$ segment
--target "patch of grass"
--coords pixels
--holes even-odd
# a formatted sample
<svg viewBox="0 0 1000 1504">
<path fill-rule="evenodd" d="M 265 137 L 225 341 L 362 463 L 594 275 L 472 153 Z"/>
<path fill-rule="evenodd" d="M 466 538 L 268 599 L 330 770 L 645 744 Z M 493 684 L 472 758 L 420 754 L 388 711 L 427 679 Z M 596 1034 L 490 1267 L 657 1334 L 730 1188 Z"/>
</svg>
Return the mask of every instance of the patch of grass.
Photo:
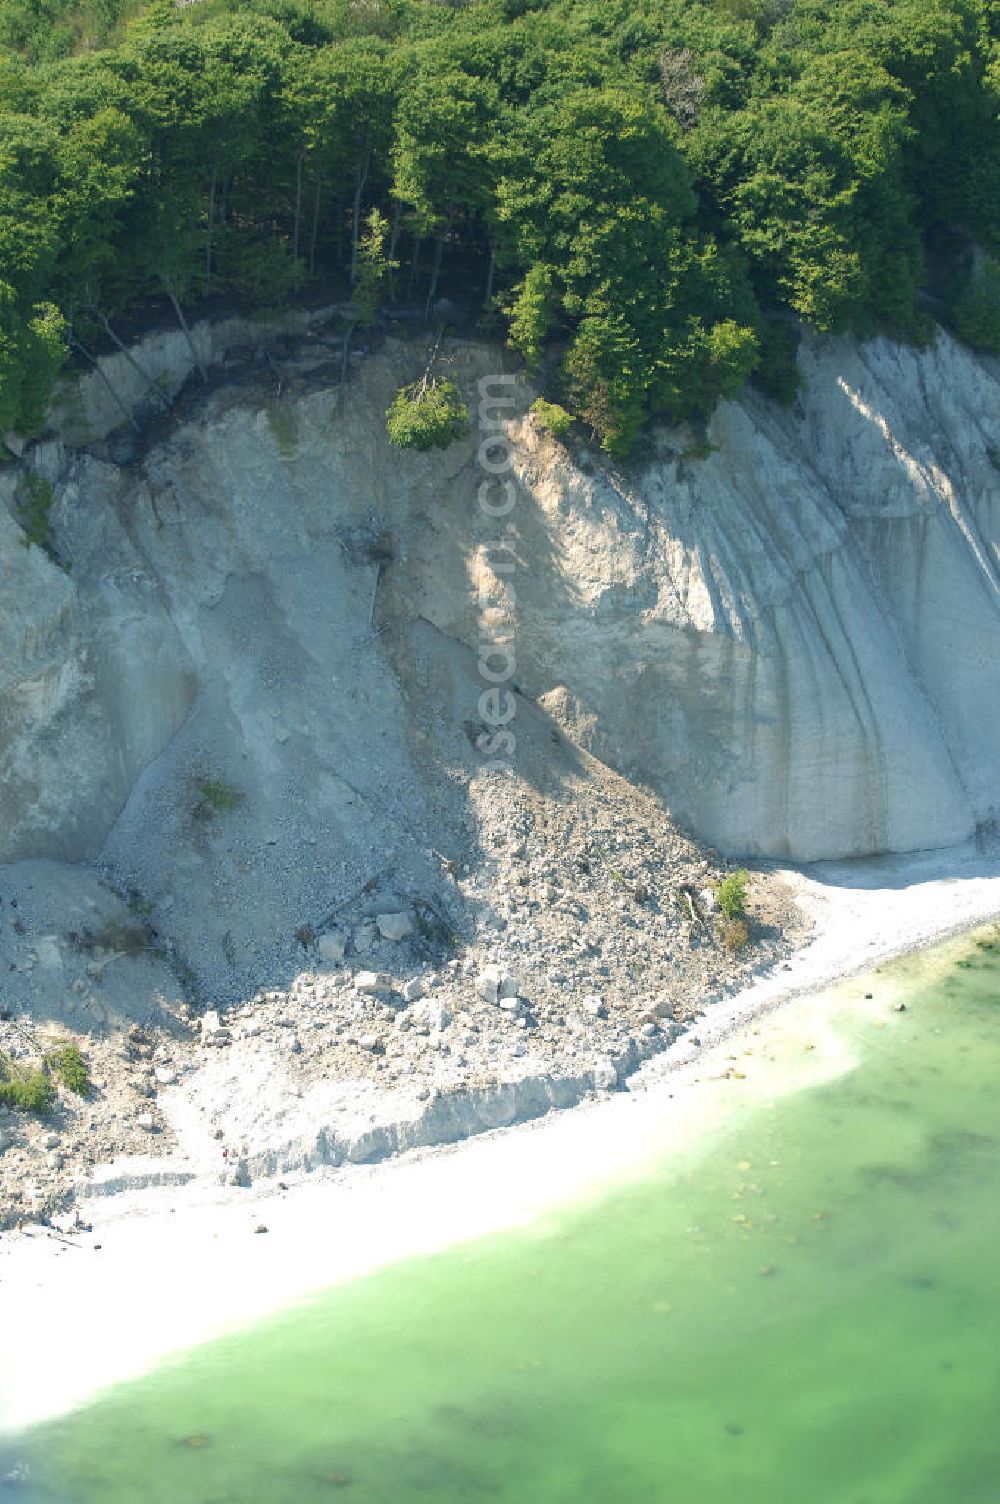
<svg viewBox="0 0 1000 1504">
<path fill-rule="evenodd" d="M 296 449 L 298 438 L 298 427 L 297 416 L 293 408 L 283 403 L 271 407 L 268 412 L 268 421 L 275 438 L 279 452 L 284 459 L 290 457 Z"/>
<path fill-rule="evenodd" d="M 34 472 L 28 472 L 22 479 L 20 487 L 21 497 L 18 508 L 18 519 L 24 534 L 22 542 L 25 547 L 34 545 L 51 554 L 50 513 L 54 498 L 51 486 L 47 479 Z"/>
<path fill-rule="evenodd" d="M 4 1056 L 0 1056 L 0 1104 L 11 1109 L 43 1114 L 49 1110 L 55 1098 L 55 1086 L 44 1066 L 22 1067 Z"/>
<path fill-rule="evenodd" d="M 86 1097 L 89 1093 L 91 1084 L 87 1064 L 78 1047 L 71 1043 L 67 1042 L 55 1047 L 46 1054 L 45 1062 L 51 1075 L 55 1076 L 68 1090 L 81 1097 Z"/>
<path fill-rule="evenodd" d="M 145 923 L 109 918 L 96 933 L 86 929 L 81 935 L 71 934 L 69 938 L 81 950 L 89 952 L 97 950 L 135 956 L 151 948 L 153 937 L 150 926 Z"/>
<path fill-rule="evenodd" d="M 749 874 L 744 868 L 727 875 L 717 889 L 717 899 L 722 915 L 731 920 L 741 919 L 744 914 L 746 906 L 749 880 Z"/>
<path fill-rule="evenodd" d="M 718 929 L 720 939 L 725 948 L 733 952 L 738 952 L 746 948 L 750 943 L 750 933 L 746 920 L 742 918 L 728 918 L 724 916 L 720 921 Z"/>
<path fill-rule="evenodd" d="M 414 922 L 417 932 L 428 945 L 448 950 L 456 950 L 460 944 L 459 936 L 453 932 L 445 921 L 429 903 L 418 900 L 414 907 Z"/>
<path fill-rule="evenodd" d="M 693 443 L 683 450 L 680 457 L 682 461 L 697 461 L 706 460 L 717 451 L 717 446 L 707 439 Z"/>
<path fill-rule="evenodd" d="M 422 939 L 428 942 L 433 942 L 436 935 L 436 929 L 422 911 L 417 910 L 414 915 L 415 926 Z"/>
<path fill-rule="evenodd" d="M 243 793 L 229 785 L 222 778 L 203 781 L 198 787 L 204 805 L 213 812 L 220 813 L 233 810 L 241 803 L 244 797 Z"/>
</svg>

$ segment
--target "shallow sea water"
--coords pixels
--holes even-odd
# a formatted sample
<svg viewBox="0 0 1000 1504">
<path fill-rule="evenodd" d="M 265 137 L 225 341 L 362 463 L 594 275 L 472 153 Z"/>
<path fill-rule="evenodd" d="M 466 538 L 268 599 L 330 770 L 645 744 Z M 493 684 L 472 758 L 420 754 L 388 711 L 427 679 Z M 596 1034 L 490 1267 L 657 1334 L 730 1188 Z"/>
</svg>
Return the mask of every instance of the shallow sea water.
<svg viewBox="0 0 1000 1504">
<path fill-rule="evenodd" d="M 846 1075 L 736 1111 L 698 1149 L 666 1158 L 640 1178 L 532 1226 L 388 1269 L 194 1353 L 5 1444 L 2 1462 L 27 1461 L 30 1480 L 10 1493 L 29 1504 L 415 1504 L 582 1504 L 997 1504 L 1000 1499 L 1000 930 L 841 988 L 834 1022 L 858 1060 Z M 889 980 L 907 1008 L 898 1015 L 881 995 Z M 725 1068 L 742 1070 L 738 1045 Z"/>
</svg>

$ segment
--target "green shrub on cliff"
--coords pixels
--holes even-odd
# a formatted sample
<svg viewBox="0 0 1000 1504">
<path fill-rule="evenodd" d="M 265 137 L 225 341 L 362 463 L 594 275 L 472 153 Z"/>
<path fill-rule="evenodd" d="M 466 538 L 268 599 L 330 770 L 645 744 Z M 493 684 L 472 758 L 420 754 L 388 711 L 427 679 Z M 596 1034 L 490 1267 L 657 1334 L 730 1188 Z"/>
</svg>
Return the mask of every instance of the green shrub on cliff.
<svg viewBox="0 0 1000 1504">
<path fill-rule="evenodd" d="M 719 886 L 716 896 L 720 910 L 727 919 L 734 920 L 742 918 L 745 912 L 748 893 L 749 873 L 743 869 L 729 873 Z"/>
<path fill-rule="evenodd" d="M 565 440 L 573 430 L 574 418 L 564 407 L 540 397 L 532 403 L 531 410 L 542 428 L 558 440 Z"/>
<path fill-rule="evenodd" d="M 24 534 L 23 541 L 25 546 L 34 545 L 48 552 L 50 548 L 50 513 L 54 498 L 50 483 L 42 476 L 34 472 L 27 472 L 21 481 L 18 514 L 18 518 Z"/>
<path fill-rule="evenodd" d="M 444 448 L 467 433 L 469 425 L 468 409 L 457 387 L 449 381 L 430 378 L 400 390 L 386 413 L 387 432 L 391 442 L 396 446 L 425 452 L 433 448 Z"/>
<path fill-rule="evenodd" d="M 45 1054 L 45 1063 L 51 1073 L 70 1091 L 82 1097 L 86 1097 L 90 1089 L 89 1071 L 85 1059 L 77 1046 L 68 1042 L 56 1046 Z"/>
<path fill-rule="evenodd" d="M 55 1088 L 50 1076 L 43 1067 L 23 1067 L 6 1057 L 0 1054 L 0 1104 L 7 1108 L 43 1114 L 49 1110 L 55 1098 Z"/>
</svg>

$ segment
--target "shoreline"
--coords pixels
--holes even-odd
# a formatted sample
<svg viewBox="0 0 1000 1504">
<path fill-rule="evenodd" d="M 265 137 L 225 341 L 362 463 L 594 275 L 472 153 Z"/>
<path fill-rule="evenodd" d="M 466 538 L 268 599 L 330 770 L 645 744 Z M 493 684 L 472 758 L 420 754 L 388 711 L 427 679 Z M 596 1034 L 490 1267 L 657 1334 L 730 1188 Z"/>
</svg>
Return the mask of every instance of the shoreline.
<svg viewBox="0 0 1000 1504">
<path fill-rule="evenodd" d="M 74 1408 L 109 1385 L 136 1377 L 185 1350 L 285 1310 L 329 1288 L 395 1262 L 537 1222 L 547 1214 L 599 1195 L 665 1157 L 696 1149 L 753 1102 L 805 1087 L 851 1067 L 851 1055 L 825 1022 L 817 995 L 889 961 L 959 936 L 1000 916 L 1000 857 L 962 849 L 777 870 L 815 926 L 811 940 L 792 959 L 702 1015 L 694 1029 L 640 1067 L 622 1093 L 448 1144 L 416 1149 L 372 1165 L 349 1165 L 243 1189 L 198 1181 L 91 1196 L 83 1205 L 93 1232 L 68 1238 L 41 1227 L 0 1235 L 0 1323 L 5 1334 L 5 1359 L 0 1379 L 0 1432 L 11 1432 Z M 740 1045 L 750 1066 L 709 1076 L 726 1048 Z M 60 1330 L 63 1345 L 55 1361 L 41 1336 L 47 1330 Z M 871 1006 L 886 1011 L 888 992 L 880 992 Z M 815 1047 L 803 1057 L 802 1040 L 807 1033 Z"/>
</svg>

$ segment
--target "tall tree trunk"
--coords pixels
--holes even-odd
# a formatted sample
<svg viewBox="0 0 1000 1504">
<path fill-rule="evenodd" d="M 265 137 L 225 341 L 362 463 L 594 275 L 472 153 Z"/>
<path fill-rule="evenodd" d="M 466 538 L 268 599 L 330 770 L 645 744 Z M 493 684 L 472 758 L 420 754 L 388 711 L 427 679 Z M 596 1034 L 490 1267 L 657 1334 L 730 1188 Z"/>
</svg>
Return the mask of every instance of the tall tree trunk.
<svg viewBox="0 0 1000 1504">
<path fill-rule="evenodd" d="M 296 185 L 293 236 L 293 261 L 297 261 L 299 253 L 299 235 L 302 189 L 302 176 L 303 154 L 301 150 L 296 157 Z"/>
<path fill-rule="evenodd" d="M 210 289 L 212 269 L 212 248 L 214 217 L 215 198 L 217 179 L 217 160 L 213 155 L 208 204 L 208 220 L 206 242 L 206 293 Z"/>
<path fill-rule="evenodd" d="M 321 176 L 317 175 L 315 190 L 310 238 L 309 261 L 309 272 L 310 276 L 314 275 L 320 208 L 321 182 Z"/>
<path fill-rule="evenodd" d="M 414 294 L 417 282 L 422 244 L 422 239 L 418 234 L 415 241 L 408 285 L 408 297 Z"/>
<path fill-rule="evenodd" d="M 395 200 L 388 257 L 389 262 L 395 259 L 401 229 L 402 207 L 402 200 Z"/>
<path fill-rule="evenodd" d="M 357 279 L 357 264 L 360 233 L 360 223 L 361 207 L 363 191 L 367 181 L 371 162 L 371 148 L 366 153 L 363 165 L 359 167 L 357 175 L 353 207 L 352 230 L 352 245 L 350 278 L 352 287 Z"/>
<path fill-rule="evenodd" d="M 484 306 L 488 308 L 492 299 L 496 268 L 495 251 L 493 243 L 489 241 L 489 262 L 484 302 Z"/>
<path fill-rule="evenodd" d="M 69 340 L 70 348 L 77 350 L 91 363 L 116 405 L 124 415 L 136 434 L 141 435 L 141 430 L 132 412 L 117 392 L 96 358 L 76 337 L 71 336 Z"/>
<path fill-rule="evenodd" d="M 343 406 L 343 395 L 348 371 L 351 343 L 356 322 L 352 319 L 348 324 L 345 332 L 340 379 L 340 386 L 338 392 L 338 408 Z"/>
<path fill-rule="evenodd" d="M 164 411 L 168 411 L 170 405 L 166 398 L 149 375 L 140 365 L 112 327 L 106 316 L 93 304 L 83 304 L 80 308 L 96 317 L 101 324 L 108 338 L 112 341 L 127 363 L 136 373 L 143 382 L 147 390 Z M 81 345 L 81 352 L 87 354 Z"/>
<path fill-rule="evenodd" d="M 165 273 L 159 272 L 159 276 L 164 286 L 178 321 L 187 341 L 195 365 L 204 383 L 208 381 L 207 371 L 199 355 L 186 320 L 169 278 Z"/>
<path fill-rule="evenodd" d="M 425 310 L 425 317 L 429 318 L 431 309 L 436 293 L 441 269 L 445 239 L 451 230 L 454 214 L 453 209 L 449 214 L 448 219 L 439 236 L 436 245 L 432 272 Z"/>
</svg>

